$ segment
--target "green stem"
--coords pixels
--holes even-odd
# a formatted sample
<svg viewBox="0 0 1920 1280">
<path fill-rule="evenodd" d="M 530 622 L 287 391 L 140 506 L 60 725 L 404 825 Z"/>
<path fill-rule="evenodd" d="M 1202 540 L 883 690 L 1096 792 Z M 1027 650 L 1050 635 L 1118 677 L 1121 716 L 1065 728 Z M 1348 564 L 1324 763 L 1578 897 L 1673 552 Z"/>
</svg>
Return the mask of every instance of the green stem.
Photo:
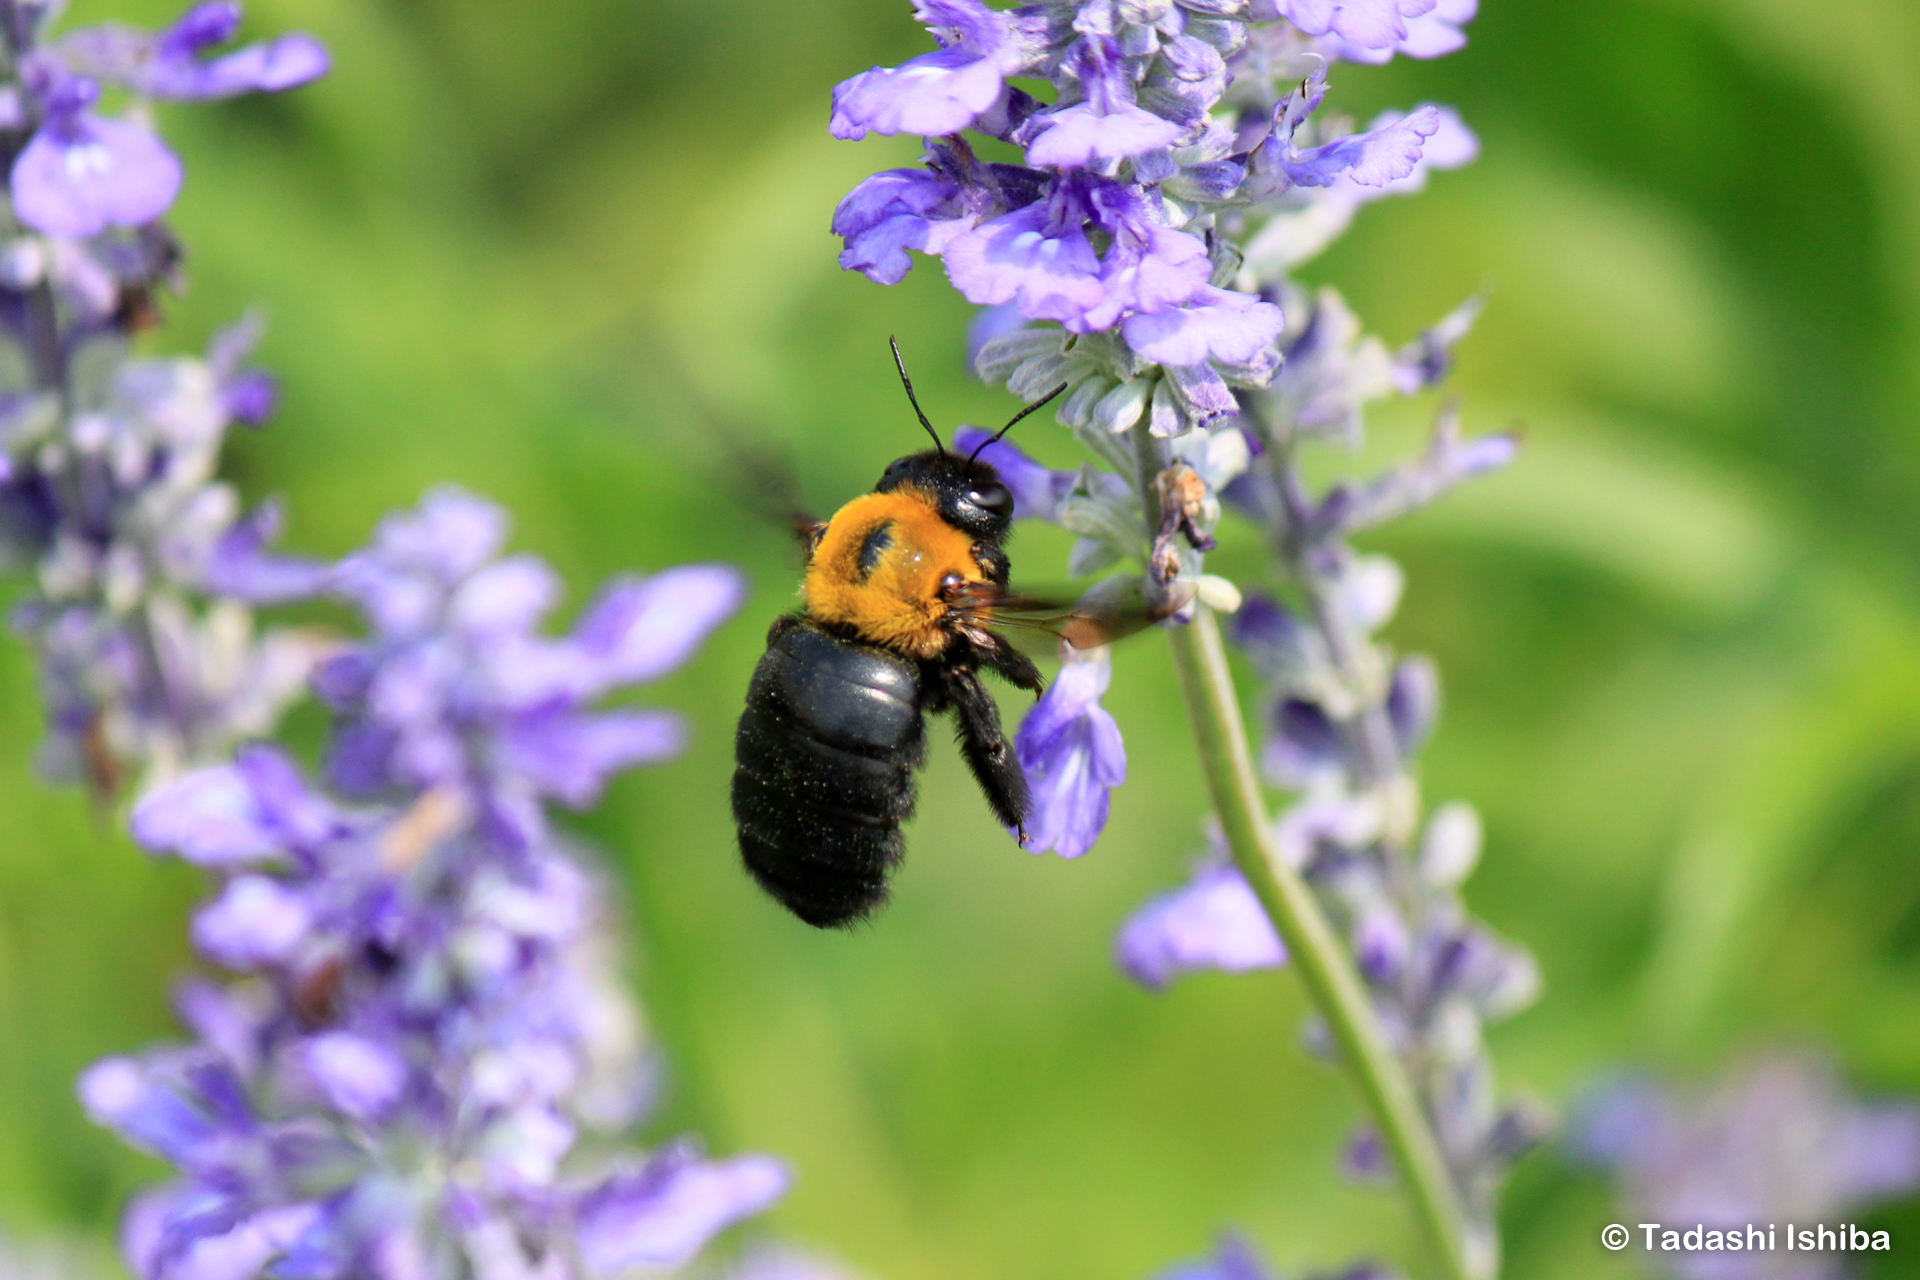
<svg viewBox="0 0 1920 1280">
<path fill-rule="evenodd" d="M 1276 842 L 1249 751 L 1235 689 L 1216 621 L 1206 606 L 1198 606 L 1192 625 L 1168 632 L 1214 805 L 1233 857 L 1284 942 L 1310 996 L 1326 1020 L 1396 1160 L 1424 1228 L 1429 1232 L 1447 1280 L 1492 1280 L 1498 1264 L 1491 1248 L 1476 1243 L 1437 1143 L 1408 1078 L 1380 1030 L 1366 992 L 1341 943 L 1300 874 L 1285 860 Z"/>
</svg>

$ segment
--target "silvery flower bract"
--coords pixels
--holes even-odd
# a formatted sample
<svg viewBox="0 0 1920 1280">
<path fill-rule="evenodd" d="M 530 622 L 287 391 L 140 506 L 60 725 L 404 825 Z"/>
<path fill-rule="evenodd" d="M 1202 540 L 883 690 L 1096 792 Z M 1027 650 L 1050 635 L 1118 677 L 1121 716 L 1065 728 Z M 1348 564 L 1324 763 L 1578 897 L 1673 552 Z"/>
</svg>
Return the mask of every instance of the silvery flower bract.
<svg viewBox="0 0 1920 1280">
<path fill-rule="evenodd" d="M 335 651 L 314 678 L 334 714 L 327 785 L 317 784 L 277 748 L 260 745 L 152 791 L 133 810 L 132 831 L 144 846 L 215 871 L 222 885 L 191 922 L 195 949 L 233 982 L 190 981 L 177 1001 L 195 1043 L 100 1061 L 81 1078 L 79 1094 L 91 1116 L 177 1168 L 176 1181 L 137 1200 L 124 1228 L 128 1264 L 146 1280 L 213 1280 L 261 1273 L 304 1280 L 413 1280 L 470 1275 L 590 1277 L 682 1265 L 715 1233 L 779 1199 L 789 1178 L 780 1162 L 756 1155 L 713 1160 L 687 1140 L 630 1159 L 581 1138 L 627 1127 L 647 1108 L 649 1074 L 634 1010 L 619 995 L 600 886 L 545 819 L 545 802 L 587 803 L 615 771 L 677 751 L 678 724 L 659 712 L 594 709 L 603 694 L 671 672 L 741 600 L 738 573 L 699 565 L 611 584 L 562 637 L 536 630 L 559 596 L 552 572 L 530 556 L 500 556 L 506 521 L 499 508 L 456 490 L 436 490 L 414 511 L 388 518 L 365 550 L 306 573 L 308 589 L 349 599 L 368 621 L 368 638 Z"/>
</svg>

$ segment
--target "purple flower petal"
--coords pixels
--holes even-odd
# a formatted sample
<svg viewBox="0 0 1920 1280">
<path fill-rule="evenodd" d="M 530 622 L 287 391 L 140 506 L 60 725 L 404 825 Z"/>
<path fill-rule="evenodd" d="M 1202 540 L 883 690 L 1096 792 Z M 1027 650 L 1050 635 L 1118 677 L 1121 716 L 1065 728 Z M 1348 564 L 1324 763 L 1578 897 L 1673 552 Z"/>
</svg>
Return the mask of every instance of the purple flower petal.
<svg viewBox="0 0 1920 1280">
<path fill-rule="evenodd" d="M 295 763 L 276 747 L 253 743 L 236 752 L 235 766 L 251 790 L 257 811 L 266 817 L 282 838 L 299 848 L 313 848 L 344 830 L 341 815 L 334 805 L 310 788 Z"/>
<path fill-rule="evenodd" d="M 552 609 L 561 591 L 558 577 L 544 562 L 531 555 L 519 555 L 496 562 L 473 573 L 455 589 L 448 602 L 448 619 L 454 628 L 484 636 L 521 632 L 532 627 Z"/>
<path fill-rule="evenodd" d="M 1412 946 L 1405 925 L 1395 912 L 1383 906 L 1365 911 L 1356 925 L 1352 941 L 1356 962 L 1363 975 L 1376 984 L 1385 986 L 1396 983 L 1405 971 Z"/>
<path fill-rule="evenodd" d="M 952 134 L 967 128 L 1000 98 L 1004 77 L 995 63 L 963 49 L 945 49 L 916 57 L 896 68 L 875 67 L 844 81 L 833 89 L 833 111 L 828 129 L 836 139 L 859 140 L 871 132 L 886 135 L 906 133 L 933 136 Z"/>
<path fill-rule="evenodd" d="M 140 1198 L 129 1211 L 123 1230 L 123 1251 L 133 1272 L 150 1280 L 256 1280 L 273 1260 L 291 1247 L 310 1227 L 320 1212 L 315 1204 L 297 1203 L 267 1209 L 237 1222 L 187 1234 L 179 1231 L 195 1197 L 187 1187 L 170 1187 Z"/>
<path fill-rule="evenodd" d="M 127 1141 L 179 1163 L 193 1162 L 203 1145 L 215 1138 L 216 1128 L 207 1116 L 171 1089 L 151 1079 L 141 1063 L 128 1057 L 110 1057 L 92 1064 L 76 1082 L 76 1091 L 90 1119 L 121 1134 Z"/>
<path fill-rule="evenodd" d="M 1203 1262 L 1177 1267 L 1158 1276 L 1155 1280 L 1276 1280 L 1275 1275 L 1263 1264 L 1251 1243 L 1236 1233 L 1221 1236 L 1214 1257 Z"/>
<path fill-rule="evenodd" d="M 1119 104 L 1104 113 L 1089 103 L 1081 103 L 1034 118 L 1043 130 L 1027 150 L 1026 159 L 1031 166 L 1101 168 L 1110 161 L 1138 156 L 1172 145 L 1184 131 L 1182 127 L 1131 103 Z"/>
<path fill-rule="evenodd" d="M 1015 740 L 1016 755 L 1025 773 L 1033 803 L 1022 846 L 1036 853 L 1050 850 L 1067 859 L 1082 856 L 1093 846 L 1107 821 L 1111 789 L 1126 780 L 1126 755 L 1118 725 L 1098 702 L 1111 680 L 1111 668 L 1105 646 L 1086 651 L 1064 650 L 1066 660 L 1058 676 L 1023 721 Z"/>
<path fill-rule="evenodd" d="M 1441 130 L 1441 109 L 1431 105 L 1414 110 L 1395 122 L 1294 154 L 1279 164 L 1295 186 L 1326 187 L 1342 176 L 1364 187 L 1381 187 L 1412 174 L 1428 140 Z"/>
<path fill-rule="evenodd" d="M 364 1121 L 378 1118 L 398 1100 L 406 1082 L 406 1065 L 391 1048 L 373 1039 L 343 1031 L 330 1031 L 311 1037 L 301 1046 L 300 1063 L 307 1076 L 319 1087 L 333 1107 L 344 1115 Z"/>
<path fill-rule="evenodd" d="M 259 427 L 272 417 L 278 403 L 278 387 L 274 377 L 262 371 L 252 370 L 238 374 L 221 388 L 222 405 L 229 417 L 248 426 Z"/>
<path fill-rule="evenodd" d="M 359 605 L 382 634 L 404 634 L 432 623 L 443 590 L 493 557 L 506 535 L 506 514 L 499 506 L 450 485 L 431 490 L 416 509 L 383 518 L 369 547 L 341 561 L 335 572 L 336 589 Z"/>
<path fill-rule="evenodd" d="M 169 852 L 197 865 L 216 868 L 240 866 L 274 857 L 283 852 L 279 832 L 256 803 L 253 790 L 238 767 L 225 765 L 193 772 L 147 795 L 135 805 L 129 823 L 134 840 L 152 852 Z"/>
<path fill-rule="evenodd" d="M 1187 305 L 1154 313 L 1129 316 L 1121 325 L 1128 344 L 1140 355 L 1168 366 L 1194 366 L 1212 358 L 1227 364 L 1244 364 L 1277 339 L 1285 323 L 1279 307 L 1247 294 L 1204 286 Z"/>
<path fill-rule="evenodd" d="M 1407 21 L 1434 10 L 1436 0 L 1273 0 L 1275 11 L 1308 35 L 1333 34 L 1353 44 L 1370 49 L 1389 48 L 1409 35 Z"/>
<path fill-rule="evenodd" d="M 14 212 L 29 227 L 49 235 L 71 238 L 91 237 L 110 225 L 137 226 L 158 218 L 172 203 L 183 180 L 179 162 L 159 139 L 139 125 L 80 112 L 67 119 L 53 119 L 36 132 L 15 162 L 10 176 Z"/>
<path fill-rule="evenodd" d="M 1326 776 L 1344 767 L 1344 758 L 1338 733 L 1322 708 L 1315 703 L 1295 698 L 1281 698 L 1275 704 L 1261 758 L 1262 769 L 1276 785 L 1302 790 L 1314 780 Z"/>
<path fill-rule="evenodd" d="M 247 46 L 209 62 L 199 62 L 188 56 L 167 56 L 164 45 L 137 84 L 149 96 L 178 100 L 212 100 L 253 92 L 279 92 L 303 85 L 326 74 L 331 64 L 326 48 L 312 37 L 296 32 L 264 42 Z"/>
<path fill-rule="evenodd" d="M 1030 319 L 1051 319 L 1084 330 L 1087 315 L 1105 299 L 1100 263 L 1079 225 L 1050 226 L 1047 205 L 1035 203 L 963 232 L 947 243 L 943 257 L 949 279 L 968 300 L 980 306 L 1016 302 L 1022 315 Z"/>
<path fill-rule="evenodd" d="M 270 554 L 266 549 L 278 535 L 283 521 L 283 509 L 278 499 L 269 499 L 233 525 L 215 544 L 205 573 L 209 590 L 257 604 L 274 604 L 313 598 L 325 589 L 331 570 L 327 564 L 313 559 Z"/>
<path fill-rule="evenodd" d="M 669 569 L 642 580 L 617 581 L 607 587 L 574 629 L 570 644 L 596 672 L 591 683 L 596 690 L 617 684 L 642 683 L 658 679 L 681 666 L 716 627 L 737 610 L 745 596 L 744 580 L 735 568 L 718 564 L 696 564 Z"/>
<path fill-rule="evenodd" d="M 1415 754 L 1432 729 L 1438 717 L 1440 693 L 1437 669 L 1429 659 L 1417 656 L 1402 661 L 1394 668 L 1386 705 L 1395 740 L 1403 756 L 1410 757 Z"/>
<path fill-rule="evenodd" d="M 1287 951 L 1243 875 L 1229 864 L 1202 869 L 1188 885 L 1151 901 L 1129 919 L 1116 940 L 1115 961 L 1133 980 L 1150 989 L 1160 990 L 1179 974 L 1202 969 L 1238 972 L 1278 967 L 1286 963 Z"/>
<path fill-rule="evenodd" d="M 946 47 L 912 59 L 896 68 L 875 67 L 836 85 L 829 130 L 836 139 L 857 140 L 869 133 L 943 135 L 961 132 L 1001 100 L 1005 74 L 1020 62 L 1010 18 L 974 0 L 924 0 L 919 11 Z"/>
<path fill-rule="evenodd" d="M 843 269 L 860 271 L 877 283 L 898 284 L 912 265 L 906 249 L 939 254 L 951 238 L 975 224 L 973 216 L 959 216 L 959 188 L 937 175 L 918 169 L 896 169 L 873 174 L 848 193 L 836 208 L 830 229 L 846 241 L 839 262 Z"/>
<path fill-rule="evenodd" d="M 190 931 L 196 949 L 209 960 L 231 970 L 244 971 L 278 964 L 292 954 L 312 923 L 312 915 L 303 899 L 269 877 L 243 874 L 228 883 L 219 897 L 196 913 Z"/>
<path fill-rule="evenodd" d="M 577 1215 L 577 1244 L 588 1271 L 600 1277 L 637 1267 L 674 1268 L 690 1260 L 712 1236 L 741 1219 L 765 1211 L 785 1193 L 791 1178 L 782 1162 L 754 1154 L 723 1161 L 704 1161 L 684 1147 L 671 1149 L 637 1171 L 616 1176 L 584 1198 Z"/>
<path fill-rule="evenodd" d="M 562 714 L 539 716 L 511 724 L 499 735 L 500 766 L 527 779 L 533 786 L 573 807 L 584 808 L 598 799 L 609 775 L 622 769 L 672 758 L 684 748 L 686 737 L 684 722 L 675 713 L 660 711 L 618 711 L 592 715 Z"/>
<path fill-rule="evenodd" d="M 1109 250 L 1102 269 L 1102 283 L 1105 293 L 1100 305 L 1089 311 L 1081 323 L 1085 332 L 1111 327 L 1125 312 L 1158 312 L 1187 303 L 1206 291 L 1211 268 L 1205 243 L 1196 236 L 1156 225 L 1137 229 L 1127 228 Z"/>
</svg>

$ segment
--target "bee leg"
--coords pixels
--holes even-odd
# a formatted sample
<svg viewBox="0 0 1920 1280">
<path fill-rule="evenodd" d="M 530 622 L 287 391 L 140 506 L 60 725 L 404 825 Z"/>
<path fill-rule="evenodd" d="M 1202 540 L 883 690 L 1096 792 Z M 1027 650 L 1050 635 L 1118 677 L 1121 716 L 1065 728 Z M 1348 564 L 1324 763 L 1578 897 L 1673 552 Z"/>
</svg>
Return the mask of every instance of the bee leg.
<svg viewBox="0 0 1920 1280">
<path fill-rule="evenodd" d="M 1010 576 L 1010 562 L 1005 552 L 999 547 L 986 543 L 975 543 L 971 549 L 972 556 L 980 571 L 988 581 L 1003 587 L 1007 586 Z"/>
<path fill-rule="evenodd" d="M 1017 688 L 1034 693 L 1037 698 L 1044 689 L 1043 677 L 1031 658 L 1017 648 L 992 635 L 990 644 L 975 644 L 974 651 L 977 660 Z"/>
<path fill-rule="evenodd" d="M 1024 820 L 1030 805 L 1025 776 L 1002 729 L 996 704 L 974 669 L 956 666 L 940 672 L 946 703 L 955 712 L 957 736 L 961 752 L 1000 823 L 1024 834 Z"/>
</svg>

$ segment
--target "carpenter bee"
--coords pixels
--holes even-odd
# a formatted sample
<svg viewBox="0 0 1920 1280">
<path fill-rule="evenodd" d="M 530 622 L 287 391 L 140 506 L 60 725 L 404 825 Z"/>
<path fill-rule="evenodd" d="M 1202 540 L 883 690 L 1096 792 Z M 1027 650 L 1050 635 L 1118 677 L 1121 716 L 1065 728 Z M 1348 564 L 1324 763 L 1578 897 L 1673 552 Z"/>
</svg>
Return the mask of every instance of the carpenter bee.
<svg viewBox="0 0 1920 1280">
<path fill-rule="evenodd" d="M 925 758 L 924 716 L 951 710 L 962 754 L 999 822 L 1023 836 L 1029 790 L 980 673 L 987 670 L 1038 697 L 1043 681 L 1033 662 L 995 629 L 1009 611 L 1038 612 L 1040 604 L 1007 592 L 1013 496 L 990 464 L 949 451 L 917 402 L 896 342 L 892 354 L 911 405 L 935 447 L 891 462 L 872 492 L 850 501 L 825 523 L 795 518 L 806 558 L 801 611 L 776 620 L 749 688 L 737 732 L 732 802 L 744 864 L 759 884 L 809 925 L 849 927 L 883 904 L 904 846 L 899 826 L 915 809 L 916 771 Z M 1061 387 L 1015 416 L 993 439 L 1061 393 Z"/>
</svg>

